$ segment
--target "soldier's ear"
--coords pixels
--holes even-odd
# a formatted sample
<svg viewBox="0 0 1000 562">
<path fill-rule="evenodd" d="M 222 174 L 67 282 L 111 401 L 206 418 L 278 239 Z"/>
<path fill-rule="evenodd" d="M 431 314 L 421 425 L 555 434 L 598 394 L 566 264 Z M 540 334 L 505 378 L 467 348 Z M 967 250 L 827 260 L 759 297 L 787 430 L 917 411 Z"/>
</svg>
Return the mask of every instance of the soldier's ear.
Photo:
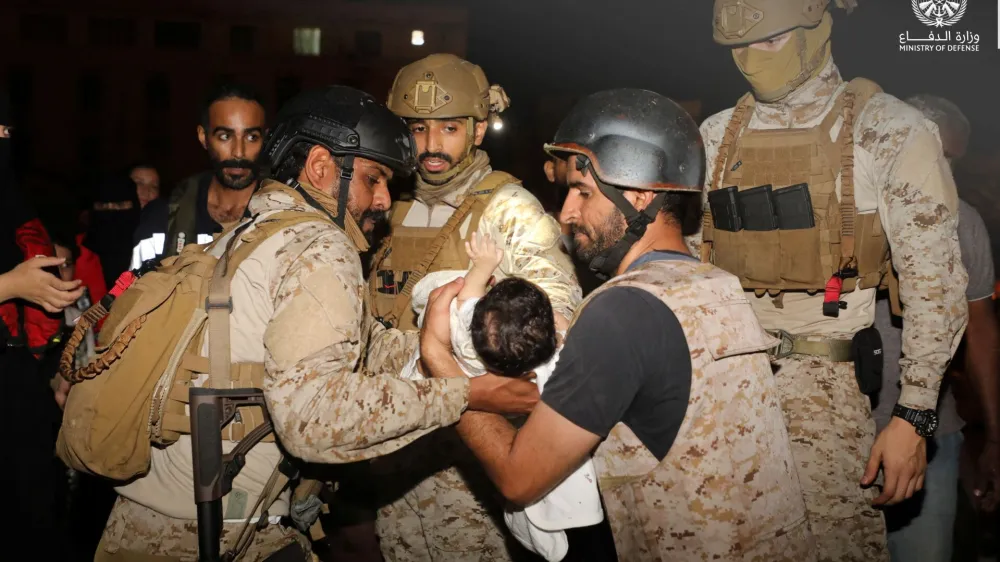
<svg viewBox="0 0 1000 562">
<path fill-rule="evenodd" d="M 475 134 L 474 141 L 476 146 L 480 146 L 483 141 L 485 137 L 486 132 L 488 128 L 488 122 L 485 120 L 475 122 Z"/>
<path fill-rule="evenodd" d="M 656 194 L 651 191 L 641 190 L 643 191 L 634 190 L 630 190 L 625 192 L 626 199 L 630 201 L 635 209 L 642 212 L 649 205 Z"/>
<path fill-rule="evenodd" d="M 555 167 L 554 163 L 551 159 L 544 162 L 544 171 L 547 178 L 550 183 L 555 183 Z"/>
<path fill-rule="evenodd" d="M 197 133 L 198 139 L 203 148 L 207 150 L 207 137 L 205 129 L 202 125 L 197 125 Z"/>
</svg>

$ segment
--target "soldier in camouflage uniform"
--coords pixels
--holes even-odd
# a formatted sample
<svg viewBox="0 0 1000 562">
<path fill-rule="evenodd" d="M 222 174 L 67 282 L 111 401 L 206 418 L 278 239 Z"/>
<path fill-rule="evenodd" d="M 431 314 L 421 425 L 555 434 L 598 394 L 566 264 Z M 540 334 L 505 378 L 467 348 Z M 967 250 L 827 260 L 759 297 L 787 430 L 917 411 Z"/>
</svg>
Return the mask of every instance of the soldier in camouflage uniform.
<svg viewBox="0 0 1000 562">
<path fill-rule="evenodd" d="M 389 108 L 408 122 L 416 143 L 419 163 L 415 200 L 393 205 L 391 236 L 376 255 L 371 280 L 373 307 L 383 321 L 404 330 L 415 330 L 415 315 L 410 305 L 411 288 L 426 273 L 450 269 L 467 270 L 470 264 L 463 244 L 474 232 L 489 235 L 505 253 L 499 269 L 503 275 L 523 277 L 545 290 L 563 326 L 582 297 L 570 257 L 561 248 L 559 223 L 545 212 L 540 202 L 511 175 L 491 169 L 487 153 L 479 148 L 490 125 L 510 102 L 500 86 L 491 86 L 480 67 L 450 54 L 435 54 L 401 69 L 390 93 Z M 511 560 L 511 551 L 521 551 L 503 525 L 501 505 L 495 500 L 496 492 L 475 460 L 450 430 L 438 432 L 381 465 L 379 482 L 396 484 L 378 515 L 377 528 L 384 557 L 390 561 L 429 560 L 442 561 Z"/>
<path fill-rule="evenodd" d="M 736 277 L 689 255 L 683 235 L 697 230 L 700 217 L 704 154 L 696 123 L 679 105 L 656 93 L 640 90 L 612 90 L 588 96 L 568 114 L 547 151 L 569 160 L 570 189 L 560 218 L 574 230 L 575 253 L 599 274 L 613 277 L 583 302 L 570 328 L 557 365 L 542 394 L 542 400 L 518 432 L 502 416 L 463 414 L 456 431 L 482 462 L 502 493 L 516 504 L 530 505 L 578 467 L 592 453 L 620 561 L 815 561 L 803 499 L 766 350 L 777 342 L 761 328 Z M 445 314 L 458 287 L 451 283 L 430 296 L 420 350 L 427 368 L 434 377 L 462 376 L 447 344 L 448 321 Z"/>
<path fill-rule="evenodd" d="M 715 0 L 714 40 L 732 48 L 733 58 L 753 89 L 733 108 L 710 117 L 701 126 L 707 155 L 706 208 L 700 256 L 739 277 L 763 326 L 783 342 L 774 353 L 777 379 L 813 532 L 823 560 L 887 560 L 885 527 L 882 513 L 872 505 L 897 503 L 921 489 L 926 465 L 926 437 L 933 434 L 936 402 L 943 372 L 961 338 L 968 317 L 964 293 L 968 278 L 960 260 L 957 232 L 958 196 L 933 125 L 916 111 L 862 78 L 845 83 L 831 57 L 829 0 Z M 851 340 L 864 341 L 873 322 L 875 293 L 884 286 L 904 318 L 901 394 L 891 424 L 876 438 L 868 400 L 862 393 L 873 373 L 855 369 Z M 884 479 L 881 495 L 872 487 L 881 465 Z"/>
<path fill-rule="evenodd" d="M 412 139 L 403 122 L 367 94 L 343 86 L 300 94 L 283 108 L 266 151 L 278 181 L 268 180 L 250 201 L 249 212 L 255 217 L 234 247 L 238 250 L 266 216 L 294 213 L 313 214 L 314 218 L 283 229 L 263 241 L 236 269 L 232 283 L 231 346 L 233 362 L 263 362 L 262 388 L 282 447 L 290 454 L 308 462 L 345 463 L 370 459 L 396 450 L 439 427 L 454 423 L 465 407 L 525 411 L 533 405 L 531 383 L 493 377 L 486 381 L 403 381 L 382 371 L 366 372 L 361 359 L 372 349 L 370 366 L 399 369 L 392 361 L 397 353 L 405 358 L 406 336 L 371 321 L 365 303 L 367 291 L 358 254 L 368 248 L 367 236 L 391 204 L 386 184 L 395 172 L 407 173 L 416 165 Z M 120 495 L 97 552 L 96 561 L 137 560 L 193 560 L 198 556 L 190 438 L 186 435 L 165 449 L 154 448 L 149 475 L 117 489 Z M 266 482 L 281 455 L 276 443 L 261 442 L 247 453 L 245 466 L 224 501 L 223 548 L 229 548 L 259 497 L 268 495 Z M 289 511 L 287 491 L 268 510 L 272 524 L 258 531 L 243 560 L 256 561 L 304 537 L 275 523 Z M 220 254 L 231 231 L 211 250 Z"/>
</svg>

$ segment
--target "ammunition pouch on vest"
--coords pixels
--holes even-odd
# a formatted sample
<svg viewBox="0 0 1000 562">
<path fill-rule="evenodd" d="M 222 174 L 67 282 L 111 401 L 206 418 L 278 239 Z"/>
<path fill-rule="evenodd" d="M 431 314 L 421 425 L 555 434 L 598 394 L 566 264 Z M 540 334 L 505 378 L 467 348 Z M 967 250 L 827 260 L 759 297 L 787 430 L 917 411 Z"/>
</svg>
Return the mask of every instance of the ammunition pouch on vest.
<svg viewBox="0 0 1000 562">
<path fill-rule="evenodd" d="M 220 259 L 209 253 L 219 239 L 208 245 L 187 245 L 178 256 L 165 259 L 156 269 L 138 277 L 114 302 L 109 314 L 103 303 L 91 308 L 80 319 L 63 353 L 59 374 L 74 384 L 69 394 L 57 445 L 57 455 L 73 469 L 123 481 L 144 474 L 149 469 L 151 444 L 167 446 L 192 430 L 187 399 L 193 380 L 207 374 L 206 388 L 262 388 L 264 369 L 262 363 L 231 363 L 229 318 L 232 308 L 229 285 L 240 264 L 269 237 L 290 226 L 307 222 L 329 222 L 329 218 L 317 213 L 285 211 L 259 217 L 227 231 L 233 233 Z M 263 422 L 261 411 L 248 407 L 237 410 L 235 421 L 221 433 L 224 440 L 237 441 Z M 107 314 L 107 320 L 97 341 L 96 358 L 81 369 L 74 369 L 74 355 L 87 330 Z M 205 333 L 209 333 L 209 357 L 200 355 Z"/>
<path fill-rule="evenodd" d="M 468 235 L 476 231 L 482 215 L 492 197 L 500 187 L 510 184 L 520 184 L 519 180 L 504 172 L 493 171 L 471 190 L 443 227 L 409 227 L 402 224 L 412 205 L 412 201 L 398 202 L 393 206 L 391 218 L 391 235 L 375 255 L 370 280 L 370 293 L 375 317 L 384 324 L 404 330 L 416 330 L 416 316 L 410 306 L 412 287 L 429 272 L 453 269 L 460 270 L 469 268 L 469 261 L 460 230 L 462 223 L 469 219 Z"/>
<path fill-rule="evenodd" d="M 831 279 L 839 279 L 844 292 L 858 288 L 889 287 L 897 311 L 898 305 L 887 240 L 876 212 L 857 214 L 854 193 L 854 124 L 868 100 L 882 89 L 866 79 L 851 80 L 820 125 L 807 129 L 747 130 L 755 105 L 752 95 L 745 95 L 736 106 L 719 149 L 709 191 L 709 204 L 704 212 L 702 258 L 739 277 L 742 287 L 775 296 L 786 290 L 824 291 Z M 835 140 L 830 134 L 839 121 L 840 127 Z M 838 175 L 840 179 L 840 197 L 836 192 Z"/>
</svg>

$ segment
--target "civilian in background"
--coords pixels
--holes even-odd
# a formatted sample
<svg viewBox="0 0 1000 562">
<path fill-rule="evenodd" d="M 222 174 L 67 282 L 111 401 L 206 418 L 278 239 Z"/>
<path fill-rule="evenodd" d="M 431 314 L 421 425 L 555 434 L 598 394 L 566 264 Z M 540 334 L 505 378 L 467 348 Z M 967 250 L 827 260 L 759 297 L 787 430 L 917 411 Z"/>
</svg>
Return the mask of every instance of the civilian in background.
<svg viewBox="0 0 1000 562">
<path fill-rule="evenodd" d="M 132 256 L 132 240 L 140 219 L 140 209 L 136 186 L 132 179 L 124 171 L 104 178 L 99 184 L 90 215 L 90 227 L 87 235 L 88 245 L 98 256 L 102 265 L 106 286 L 113 286 L 119 275 L 130 268 Z"/>
<path fill-rule="evenodd" d="M 998 419 L 997 352 L 1000 341 L 993 300 L 994 288 L 994 267 L 988 232 L 978 212 L 964 201 L 960 201 L 958 231 L 962 261 L 970 277 L 966 293 L 969 310 L 969 324 L 964 335 L 965 351 L 964 371 L 976 387 L 986 418 L 987 444 L 979 460 L 979 470 L 986 478 L 976 486 L 978 508 L 991 512 L 996 506 L 1000 472 Z M 928 441 L 928 461 L 923 490 L 904 502 L 886 509 L 889 549 L 893 562 L 927 561 L 946 562 L 952 559 L 953 532 L 958 500 L 959 458 L 963 440 L 962 430 L 964 423 L 957 413 L 955 399 L 945 377 L 938 405 L 939 425 L 933 438 Z M 875 324 L 883 338 L 884 362 L 883 383 L 873 415 L 879 431 L 887 425 L 900 392 L 901 329 L 893 324 L 888 300 L 877 301 Z M 927 95 L 920 95 L 906 100 L 937 125 L 945 156 L 952 165 L 965 154 L 970 131 L 969 122 L 958 108 L 947 100 Z"/>
<path fill-rule="evenodd" d="M 15 184 L 9 165 L 9 153 L 12 134 L 10 113 L 5 94 L 0 92 L 0 252 L 0 394 L 5 399 L 0 414 L 0 424 L 8 429 L 4 443 L 10 459 L 0 464 L 0 479 L 8 490 L 5 512 L 17 522 L 0 526 L 0 540 L 8 549 L 15 545 L 52 545 L 45 550 L 51 559 L 63 559 L 62 544 L 58 539 L 62 534 L 59 517 L 61 465 L 53 454 L 59 419 L 59 411 L 50 388 L 39 372 L 40 363 L 62 323 L 61 317 L 48 315 L 46 311 L 57 313 L 80 297 L 83 291 L 78 282 L 66 282 L 41 268 L 64 265 L 61 259 L 54 258 L 54 250 L 45 229 Z"/>
<path fill-rule="evenodd" d="M 157 169 L 153 166 L 141 162 L 132 166 L 129 173 L 130 177 L 135 184 L 140 208 L 145 208 L 148 203 L 159 198 L 160 194 L 160 178 Z"/>
<path fill-rule="evenodd" d="M 178 254 L 185 244 L 203 244 L 211 241 L 213 235 L 241 218 L 258 183 L 260 172 L 258 161 L 266 130 L 264 107 L 257 94 L 246 86 L 223 84 L 210 92 L 203 105 L 196 132 L 199 141 L 208 154 L 212 169 L 185 179 L 171 192 L 169 199 L 154 200 L 143 210 L 141 222 L 134 236 L 130 267 L 136 268 L 144 261 L 158 257 L 167 257 Z"/>
</svg>

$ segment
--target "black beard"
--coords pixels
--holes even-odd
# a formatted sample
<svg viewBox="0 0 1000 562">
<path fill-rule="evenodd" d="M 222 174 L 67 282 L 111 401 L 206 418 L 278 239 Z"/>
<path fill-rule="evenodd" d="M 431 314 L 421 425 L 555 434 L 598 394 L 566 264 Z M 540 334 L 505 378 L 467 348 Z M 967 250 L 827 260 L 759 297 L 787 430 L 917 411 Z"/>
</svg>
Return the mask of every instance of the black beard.
<svg viewBox="0 0 1000 562">
<path fill-rule="evenodd" d="M 376 239 L 381 237 L 388 233 L 389 227 L 388 213 L 384 211 L 369 210 L 362 213 L 358 223 L 367 242 L 371 245 Z M 365 221 L 370 219 L 373 223 L 373 227 L 371 231 L 365 232 L 363 228 Z"/>
<path fill-rule="evenodd" d="M 259 169 L 257 163 L 253 161 L 245 159 L 240 159 L 218 160 L 213 159 L 213 168 L 215 177 L 223 187 L 233 190 L 240 191 L 249 187 L 255 183 L 259 174 Z M 243 177 L 232 178 L 226 175 L 224 171 L 225 168 L 236 168 L 249 170 L 249 173 Z"/>
<path fill-rule="evenodd" d="M 573 252 L 576 258 L 585 264 L 590 264 L 598 255 L 612 247 L 623 238 L 627 230 L 627 224 L 623 213 L 616 207 L 599 228 L 592 231 L 582 225 L 574 224 L 570 226 L 574 244 Z M 578 231 L 588 236 L 587 243 L 581 243 L 575 238 Z"/>
</svg>

